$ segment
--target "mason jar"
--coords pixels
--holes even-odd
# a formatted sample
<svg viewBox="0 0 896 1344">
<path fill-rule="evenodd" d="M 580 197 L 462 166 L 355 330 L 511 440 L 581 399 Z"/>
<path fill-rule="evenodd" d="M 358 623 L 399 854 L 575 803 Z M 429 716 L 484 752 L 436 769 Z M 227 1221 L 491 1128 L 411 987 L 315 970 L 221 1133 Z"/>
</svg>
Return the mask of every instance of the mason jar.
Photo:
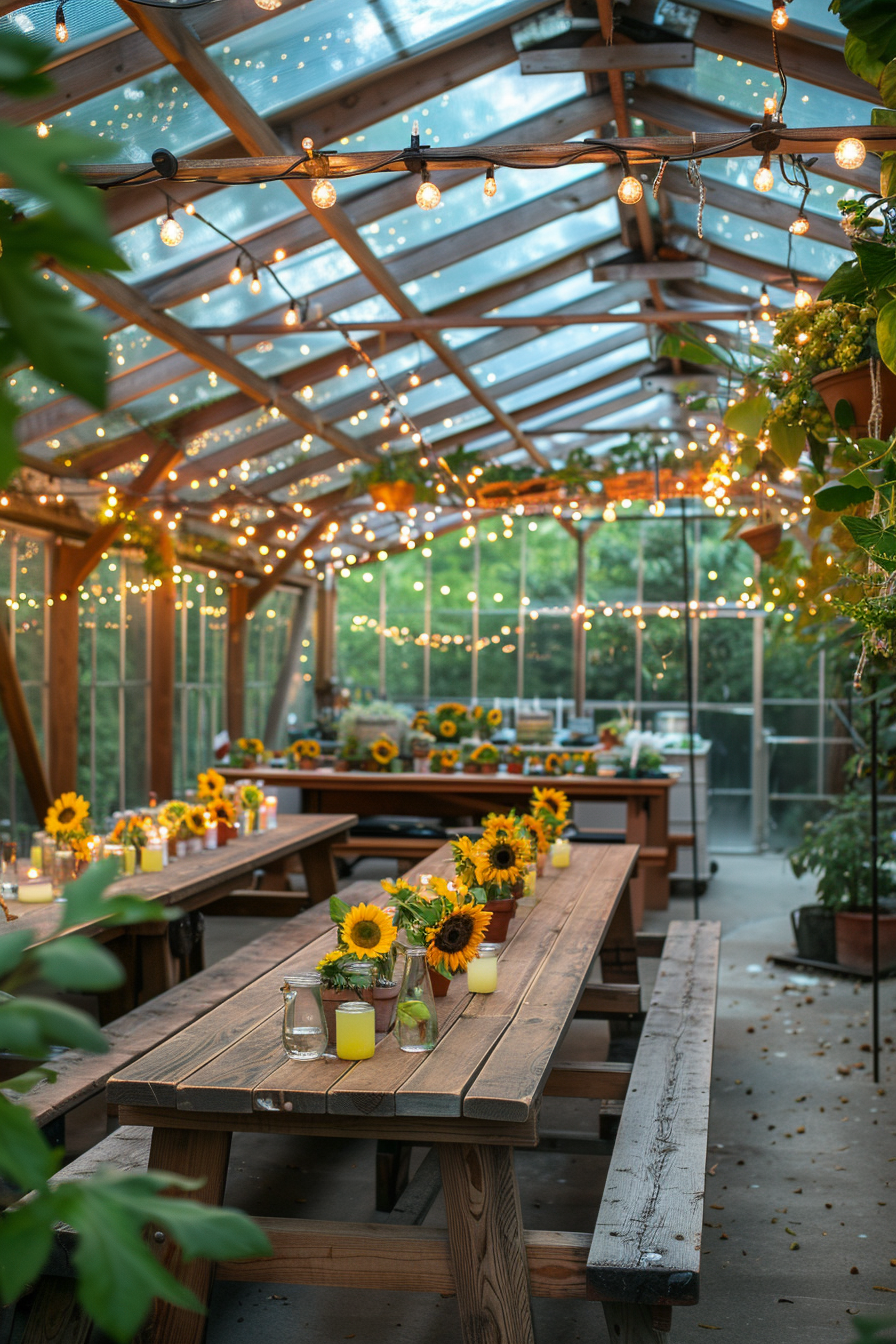
<svg viewBox="0 0 896 1344">
<path fill-rule="evenodd" d="M 282 1030 L 282 1040 L 285 1051 L 292 1060 L 311 1060 L 319 1058 L 325 1053 L 328 1042 L 328 1035 L 320 991 L 321 977 L 317 971 L 308 971 L 285 976 L 281 989 L 284 1007 Z"/>
</svg>

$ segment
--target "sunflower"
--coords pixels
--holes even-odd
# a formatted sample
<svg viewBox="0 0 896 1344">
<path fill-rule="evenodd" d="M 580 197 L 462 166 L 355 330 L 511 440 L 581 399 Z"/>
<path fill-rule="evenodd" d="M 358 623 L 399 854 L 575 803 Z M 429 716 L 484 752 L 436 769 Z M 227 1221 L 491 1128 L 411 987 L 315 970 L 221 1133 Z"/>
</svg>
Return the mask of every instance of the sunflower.
<svg viewBox="0 0 896 1344">
<path fill-rule="evenodd" d="M 562 772 L 563 761 L 561 756 L 555 752 L 547 753 L 544 764 L 547 771 L 552 774 L 557 774 Z"/>
<path fill-rule="evenodd" d="M 315 759 L 320 756 L 321 750 L 319 742 L 314 739 L 301 739 L 294 742 L 288 750 L 298 759 Z"/>
<path fill-rule="evenodd" d="M 377 958 L 389 951 L 396 935 L 396 930 L 384 911 L 378 907 L 370 904 L 361 904 L 350 909 L 343 922 L 340 932 L 340 940 L 349 952 L 362 957 Z"/>
<path fill-rule="evenodd" d="M 429 715 L 427 711 L 418 711 L 412 722 L 412 729 L 415 731 L 427 731 L 430 723 Z"/>
<path fill-rule="evenodd" d="M 513 837 L 519 834 L 519 821 L 515 816 L 492 813 L 485 818 L 484 833 Z"/>
<path fill-rule="evenodd" d="M 475 843 L 467 836 L 461 836 L 456 840 L 452 842 L 452 847 L 457 877 L 464 881 L 473 880 L 475 876 L 477 853 Z"/>
<path fill-rule="evenodd" d="M 189 829 L 195 836 L 204 836 L 206 829 L 206 810 L 203 806 L 199 805 L 190 808 L 186 816 L 186 822 Z"/>
<path fill-rule="evenodd" d="M 202 800 L 209 800 L 214 799 L 222 793 L 226 782 L 223 776 L 212 767 L 206 772 L 200 772 L 198 776 L 198 797 Z"/>
<path fill-rule="evenodd" d="M 550 841 L 543 823 L 540 819 L 529 814 L 525 814 L 522 819 L 523 824 L 536 847 L 538 853 L 546 855 L 550 846 Z"/>
<path fill-rule="evenodd" d="M 377 763 L 383 765 L 389 764 L 398 754 L 398 748 L 391 739 L 384 735 L 370 745 L 370 754 Z"/>
<path fill-rule="evenodd" d="M 222 796 L 212 799 L 208 806 L 208 811 L 215 822 L 222 822 L 231 827 L 235 824 L 236 816 L 234 806 L 228 798 Z"/>
<path fill-rule="evenodd" d="M 317 963 L 316 970 L 319 972 L 324 972 L 326 968 L 339 961 L 347 954 L 345 948 L 338 947 L 325 954 L 323 958 Z"/>
<path fill-rule="evenodd" d="M 518 838 L 486 832 L 475 845 L 476 853 L 475 870 L 477 880 L 482 884 L 491 884 L 503 886 L 511 886 L 523 877 L 527 858 L 523 848 L 524 843 Z"/>
<path fill-rule="evenodd" d="M 564 821 L 568 815 L 570 806 L 568 798 L 561 790 L 549 787 L 541 788 L 535 787 L 533 791 L 533 807 L 543 807 L 553 813 L 559 823 Z"/>
<path fill-rule="evenodd" d="M 83 797 L 72 791 L 63 794 L 51 805 L 44 822 L 44 829 L 51 835 L 59 835 L 80 828 L 87 819 L 89 812 L 89 805 Z"/>
<path fill-rule="evenodd" d="M 461 905 L 445 914 L 436 925 L 426 930 L 426 959 L 429 965 L 435 969 L 452 974 L 459 970 L 465 970 L 467 966 L 476 956 L 491 919 L 491 913 L 484 910 L 482 906 L 471 902 Z"/>
<path fill-rule="evenodd" d="M 482 718 L 483 712 L 483 707 L 480 705 L 476 705 L 472 711 L 474 720 L 478 720 Z"/>
<path fill-rule="evenodd" d="M 457 734 L 457 724 L 451 719 L 446 719 L 439 723 L 438 728 L 439 734 L 445 738 L 454 738 Z"/>
<path fill-rule="evenodd" d="M 410 894 L 416 894 L 416 887 L 402 878 L 393 879 L 381 879 L 381 885 L 386 893 L 394 897 Z"/>
<path fill-rule="evenodd" d="M 502 712 L 500 708 L 494 707 L 488 711 L 486 716 L 487 722 L 491 727 L 496 727 L 500 726 L 503 720 Z"/>
</svg>

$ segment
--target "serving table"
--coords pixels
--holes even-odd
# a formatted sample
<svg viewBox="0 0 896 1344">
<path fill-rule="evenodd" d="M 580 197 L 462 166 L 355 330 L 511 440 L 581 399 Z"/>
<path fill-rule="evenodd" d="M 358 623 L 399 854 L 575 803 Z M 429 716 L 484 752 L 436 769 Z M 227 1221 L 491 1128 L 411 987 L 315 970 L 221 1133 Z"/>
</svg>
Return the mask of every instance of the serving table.
<svg viewBox="0 0 896 1344">
<path fill-rule="evenodd" d="M 284 1219 L 262 1220 L 274 1243 L 274 1258 L 227 1264 L 227 1278 L 456 1292 L 466 1344 L 533 1344 L 530 1293 L 562 1297 L 581 1287 L 589 1237 L 563 1233 L 527 1233 L 523 1227 L 512 1149 L 537 1146 L 540 1097 L 597 955 L 607 983 L 636 984 L 637 966 L 628 887 L 638 851 L 629 845 L 573 845 L 571 866 L 538 879 L 537 905 L 520 908 L 500 956 L 498 990 L 490 995 L 470 995 L 460 974 L 438 1004 L 439 1039 L 431 1054 L 403 1053 L 392 1034 L 380 1039 L 373 1058 L 351 1064 L 330 1054 L 314 1062 L 291 1061 L 282 1048 L 280 987 L 285 973 L 311 968 L 334 941 L 331 932 L 109 1080 L 108 1100 L 118 1105 L 121 1124 L 152 1127 L 150 1166 L 208 1179 L 194 1197 L 213 1204 L 222 1202 L 232 1133 L 247 1132 L 397 1140 L 438 1145 L 447 1215 L 448 1264 L 444 1254 L 445 1234 L 429 1228 Z M 201 1318 L 157 1302 L 152 1339 L 200 1344 L 205 1323 Z M 214 1274 L 208 1261 L 182 1262 L 174 1245 L 156 1245 L 159 1256 L 205 1302 Z M 426 860 L 426 871 L 447 876 L 453 872 L 448 845 Z"/>
<path fill-rule="evenodd" d="M 186 914 L 211 906 L 248 881 L 259 867 L 272 875 L 271 880 L 285 885 L 285 872 L 298 861 L 303 865 L 311 903 L 328 899 L 338 888 L 331 848 L 334 841 L 343 838 L 357 820 L 356 814 L 321 815 L 281 816 L 275 829 L 258 832 L 216 849 L 174 860 L 160 871 L 124 877 L 109 885 L 108 894 L 125 893 L 141 895 L 150 903 L 174 906 Z M 128 999 L 135 995 L 146 999 L 170 987 L 176 980 L 170 925 L 157 921 L 120 928 L 99 919 L 64 931 L 89 935 L 103 942 L 112 942 L 128 973 L 128 985 L 105 1005 L 105 1019 L 134 1006 Z M 31 931 L 35 943 L 50 941 L 56 934 L 60 914 L 57 903 L 33 904 L 10 901 L 10 912 L 18 917 L 9 923 L 0 922 L 0 935 L 25 928 Z M 196 940 L 188 971 L 201 970 L 201 940 Z M 251 896 L 243 900 L 240 913 L 251 913 Z M 268 913 L 261 906 L 266 893 L 259 891 L 259 913 Z"/>
</svg>

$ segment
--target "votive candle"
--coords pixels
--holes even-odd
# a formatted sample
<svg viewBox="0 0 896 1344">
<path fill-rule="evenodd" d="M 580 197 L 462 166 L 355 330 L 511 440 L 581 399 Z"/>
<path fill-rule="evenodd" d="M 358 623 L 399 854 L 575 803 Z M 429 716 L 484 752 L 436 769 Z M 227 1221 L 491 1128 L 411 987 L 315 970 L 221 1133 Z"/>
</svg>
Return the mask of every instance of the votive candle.
<svg viewBox="0 0 896 1344">
<path fill-rule="evenodd" d="M 551 845 L 551 862 L 553 867 L 558 868 L 565 868 L 570 866 L 570 860 L 571 850 L 569 840 L 559 839 Z"/>
<path fill-rule="evenodd" d="M 265 801 L 267 812 L 267 830 L 277 829 L 277 819 L 278 795 L 267 795 Z"/>
<path fill-rule="evenodd" d="M 141 872 L 153 872 L 162 871 L 164 864 L 164 857 L 162 845 L 150 842 L 141 849 Z"/>
<path fill-rule="evenodd" d="M 469 992 L 474 993 L 486 994 L 495 992 L 497 988 L 497 979 L 498 963 L 497 956 L 498 944 L 482 943 L 479 948 L 477 957 L 467 965 L 467 987 Z"/>
<path fill-rule="evenodd" d="M 33 866 L 27 871 L 27 881 L 20 884 L 18 890 L 18 901 L 25 903 L 50 903 L 53 899 L 53 889 L 51 880 L 41 880 L 37 867 Z"/>
<path fill-rule="evenodd" d="M 375 1049 L 375 1011 L 373 1005 L 365 1002 L 350 1002 L 339 1005 L 336 1010 L 336 1054 L 342 1060 L 359 1060 L 372 1057 Z"/>
</svg>

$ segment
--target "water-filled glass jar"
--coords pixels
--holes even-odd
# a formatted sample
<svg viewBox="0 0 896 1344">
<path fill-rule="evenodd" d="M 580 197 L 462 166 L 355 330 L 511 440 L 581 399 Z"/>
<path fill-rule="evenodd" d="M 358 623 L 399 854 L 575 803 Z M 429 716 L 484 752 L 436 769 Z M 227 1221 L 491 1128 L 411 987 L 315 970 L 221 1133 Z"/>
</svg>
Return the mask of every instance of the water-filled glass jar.
<svg viewBox="0 0 896 1344">
<path fill-rule="evenodd" d="M 407 1052 L 422 1052 L 431 1050 L 437 1042 L 438 1024 L 435 1004 L 424 947 L 410 946 L 405 949 L 405 967 L 396 1010 L 396 1021 L 394 1030 L 400 1049 Z"/>
<path fill-rule="evenodd" d="M 321 977 L 317 971 L 297 973 L 285 976 L 281 990 L 284 1006 L 282 1030 L 283 1048 L 292 1060 L 311 1060 L 319 1058 L 325 1053 L 328 1042 L 328 1032 L 321 999 L 320 989 Z"/>
</svg>

